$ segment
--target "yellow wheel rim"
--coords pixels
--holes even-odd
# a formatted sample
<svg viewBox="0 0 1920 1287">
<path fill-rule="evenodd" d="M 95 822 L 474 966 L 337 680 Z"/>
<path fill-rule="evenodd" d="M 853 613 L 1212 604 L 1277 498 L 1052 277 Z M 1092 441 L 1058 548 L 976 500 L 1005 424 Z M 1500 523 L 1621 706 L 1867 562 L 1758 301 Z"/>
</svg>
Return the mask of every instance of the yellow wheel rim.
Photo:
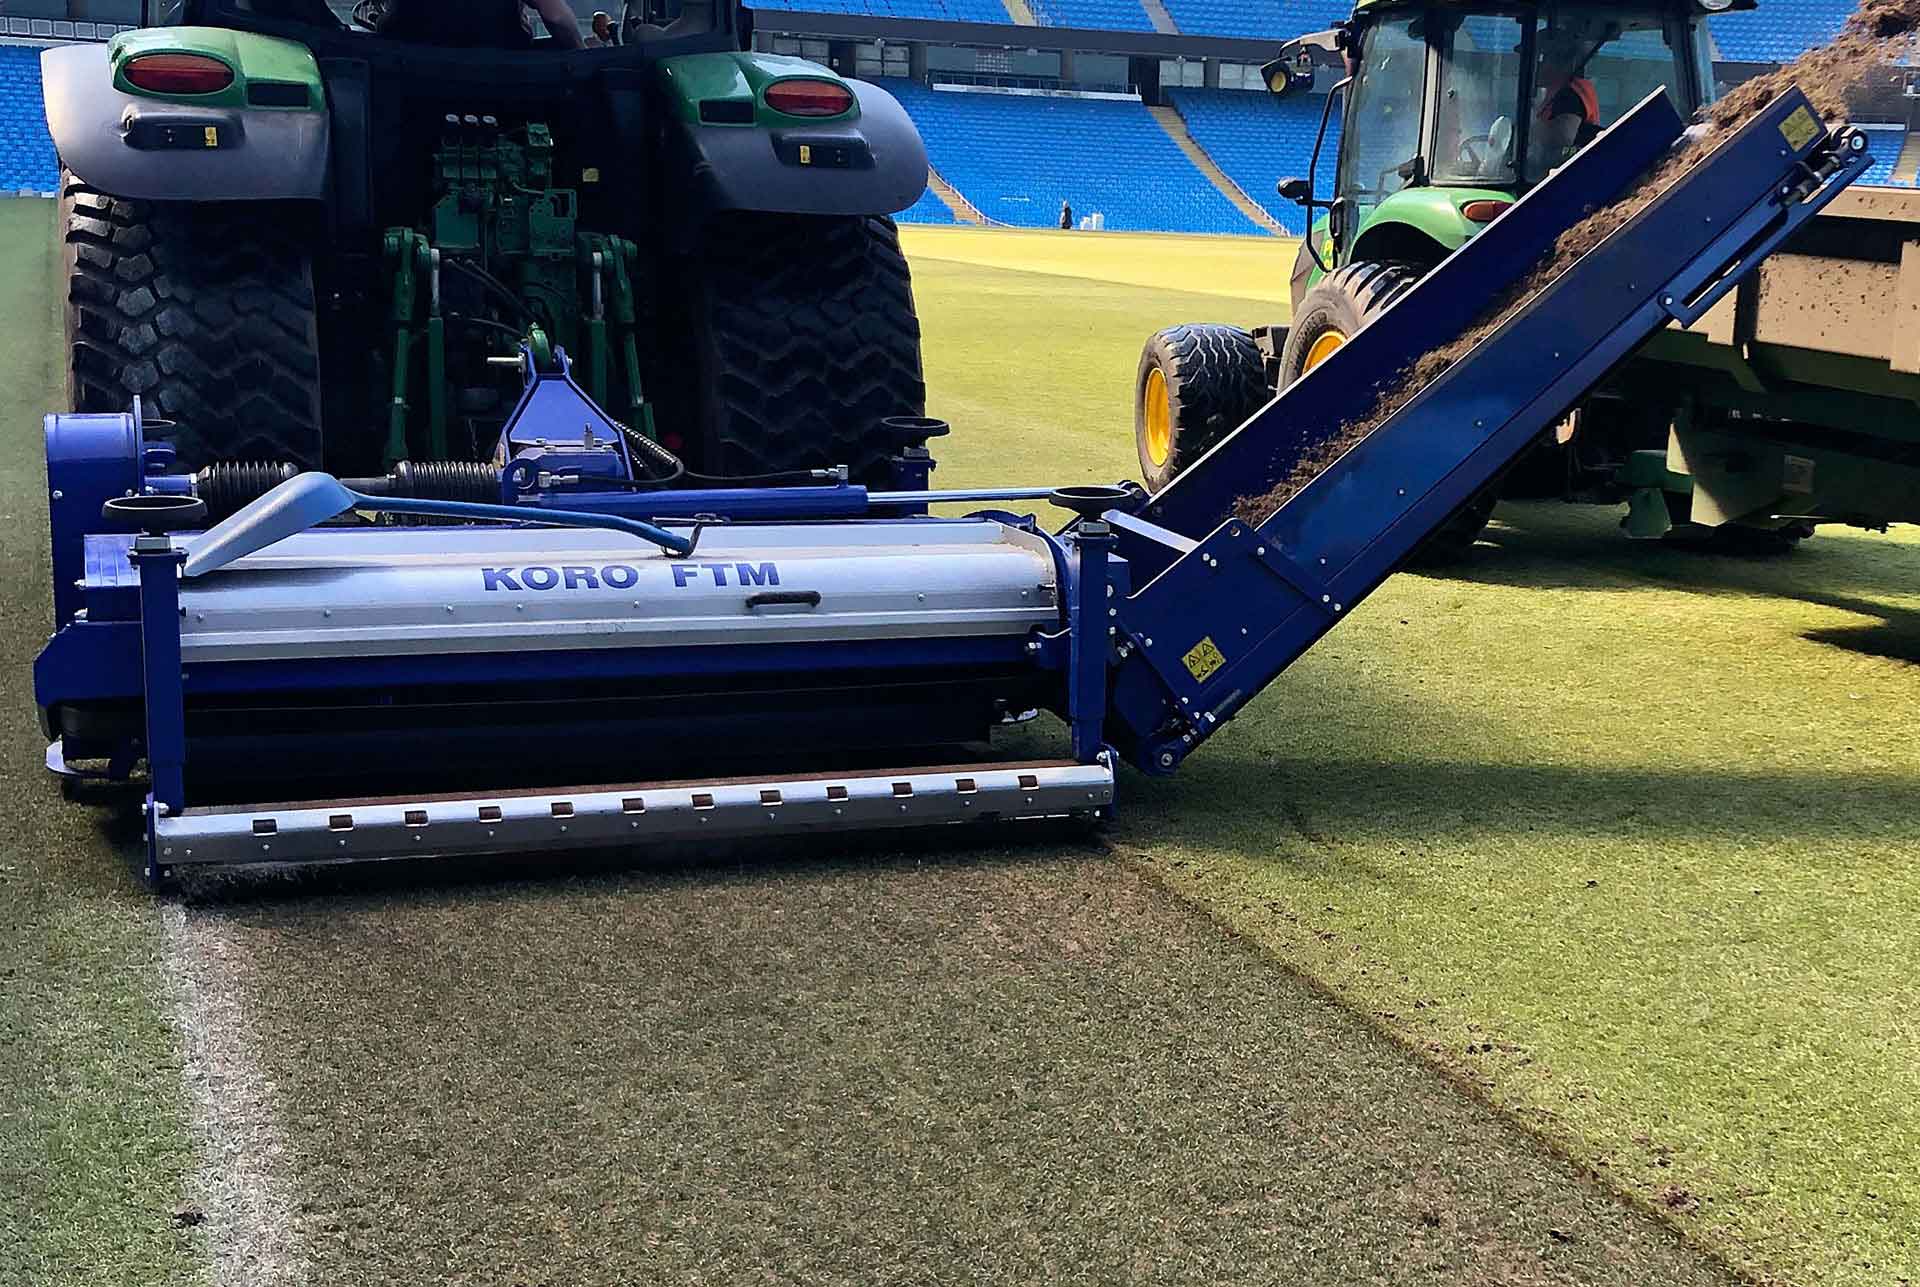
<svg viewBox="0 0 1920 1287">
<path fill-rule="evenodd" d="M 1170 460 L 1173 448 L 1173 435 L 1169 392 L 1166 379 L 1162 371 L 1156 368 L 1149 372 L 1144 393 L 1145 431 L 1145 443 L 1147 455 L 1152 465 L 1157 468 L 1164 467 Z"/>
<path fill-rule="evenodd" d="M 1328 358 L 1348 341 L 1348 335 L 1336 329 L 1329 329 L 1315 338 L 1310 347 L 1304 361 L 1303 372 L 1312 370 Z"/>
</svg>

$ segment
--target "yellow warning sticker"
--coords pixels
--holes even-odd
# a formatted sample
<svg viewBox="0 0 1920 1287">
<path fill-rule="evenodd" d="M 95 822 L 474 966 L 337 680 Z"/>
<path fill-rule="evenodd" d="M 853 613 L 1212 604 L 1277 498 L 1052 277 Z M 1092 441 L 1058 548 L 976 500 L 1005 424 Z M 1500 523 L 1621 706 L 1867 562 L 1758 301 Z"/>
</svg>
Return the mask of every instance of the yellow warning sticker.
<svg viewBox="0 0 1920 1287">
<path fill-rule="evenodd" d="M 1204 682 L 1224 665 L 1226 659 L 1210 636 L 1205 637 L 1183 656 L 1183 662 L 1196 681 Z"/>
<path fill-rule="evenodd" d="M 216 148 L 220 147 L 218 127 L 209 125 L 204 128 L 204 148 Z"/>
<path fill-rule="evenodd" d="M 1818 134 L 1819 126 L 1808 107 L 1803 104 L 1787 117 L 1780 126 L 1780 131 L 1791 148 L 1796 152 L 1806 147 Z"/>
<path fill-rule="evenodd" d="M 810 145 L 804 144 L 799 145 L 799 163 L 804 166 L 812 164 L 812 151 Z"/>
</svg>

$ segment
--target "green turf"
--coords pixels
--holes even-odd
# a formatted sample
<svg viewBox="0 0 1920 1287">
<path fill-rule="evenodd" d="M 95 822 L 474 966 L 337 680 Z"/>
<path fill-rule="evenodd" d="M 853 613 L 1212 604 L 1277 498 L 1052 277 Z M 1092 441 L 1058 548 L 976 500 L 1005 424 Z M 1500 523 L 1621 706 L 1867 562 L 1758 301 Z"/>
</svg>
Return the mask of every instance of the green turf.
<svg viewBox="0 0 1920 1287">
<path fill-rule="evenodd" d="M 7 793 L 7 840 L 0 852 L 0 1284 L 184 1283 L 198 1280 L 197 1236 L 177 1226 L 189 1158 L 177 1044 L 162 1016 L 161 938 L 155 905 L 102 840 L 100 816 L 62 803 L 40 766 L 42 741 L 34 724 L 29 659 L 44 639 L 49 612 L 40 416 L 64 397 L 57 365 L 59 327 L 50 201 L 0 200 L 0 294 L 11 327 L 0 356 L 0 509 L 7 570 L 0 613 L 0 779 Z"/>
<path fill-rule="evenodd" d="M 1182 890 L 1430 1055 L 1488 1086 L 1494 1099 L 1744 1266 L 1812 1281 L 1882 1283 L 1920 1277 L 1920 984 L 1918 745 L 1910 735 L 1920 657 L 1920 534 L 1824 532 L 1790 558 L 1747 563 L 1624 541 L 1611 511 L 1541 505 L 1510 508 L 1471 563 L 1449 575 L 1396 577 L 1167 784 L 1128 779 L 1116 841 Z M 965 410 L 944 481 L 1132 473 L 1127 400 L 1139 337 L 1152 327 L 1201 317 L 1248 322 L 1262 305 L 1156 295 L 938 263 L 920 266 L 935 403 Z M 993 346 L 1002 368 L 990 379 L 976 338 L 996 310 L 1018 300 L 1029 343 Z M 1066 407 L 1063 460 L 1052 464 L 1042 423 Z M 1241 272 L 1252 281 L 1265 261 L 1251 242 Z"/>
</svg>

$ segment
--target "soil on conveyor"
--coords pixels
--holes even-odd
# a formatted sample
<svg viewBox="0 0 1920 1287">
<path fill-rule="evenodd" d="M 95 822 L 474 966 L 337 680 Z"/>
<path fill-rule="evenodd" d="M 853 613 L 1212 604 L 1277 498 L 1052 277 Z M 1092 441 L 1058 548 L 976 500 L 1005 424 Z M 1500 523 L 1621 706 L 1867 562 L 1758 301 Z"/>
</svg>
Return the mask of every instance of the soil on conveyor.
<svg viewBox="0 0 1920 1287">
<path fill-rule="evenodd" d="M 1369 415 L 1343 425 L 1304 452 L 1286 478 L 1266 492 L 1242 497 L 1234 506 L 1234 516 L 1252 525 L 1261 522 L 1509 319 L 1525 303 L 1651 203 L 1726 136 L 1786 90 L 1798 87 L 1827 121 L 1847 120 L 1850 101 L 1878 75 L 1893 74 L 1895 58 L 1910 50 L 1920 29 L 1920 0 L 1863 0 L 1835 39 L 1775 71 L 1747 80 L 1705 109 L 1695 128 L 1619 202 L 1594 212 L 1561 235 L 1551 252 L 1531 274 L 1501 296 L 1479 320 L 1450 343 L 1432 350 L 1405 370 L 1380 396 Z"/>
</svg>

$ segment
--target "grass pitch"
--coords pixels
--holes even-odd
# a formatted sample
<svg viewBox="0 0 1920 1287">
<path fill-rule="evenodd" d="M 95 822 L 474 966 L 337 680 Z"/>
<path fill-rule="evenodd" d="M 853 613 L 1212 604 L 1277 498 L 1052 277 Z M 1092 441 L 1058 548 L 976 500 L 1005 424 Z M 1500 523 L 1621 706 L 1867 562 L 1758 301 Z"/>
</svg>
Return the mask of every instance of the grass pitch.
<svg viewBox="0 0 1920 1287">
<path fill-rule="evenodd" d="M 1519 508 L 1460 575 L 1396 578 L 1169 784 L 1127 779 L 1114 859 L 1072 844 L 999 851 L 809 849 L 797 859 L 623 875 L 570 866 L 526 880 L 455 881 L 419 868 L 276 885 L 189 906 L 191 933 L 171 939 L 127 876 L 127 833 L 112 813 L 64 803 L 38 775 L 25 669 L 46 612 L 37 415 L 58 398 L 49 259 L 15 253 L 0 284 L 16 306 L 0 485 L 17 574 L 7 582 L 6 778 L 19 816 L 0 864 L 0 1282 L 204 1281 L 231 1213 L 182 1230 L 174 1208 L 199 1200 L 161 958 L 169 941 L 244 1022 L 257 1085 L 277 1109 L 291 1206 L 279 1248 L 308 1281 L 1398 1281 L 1713 1282 L 1722 1272 L 1383 1038 L 1411 1045 L 1702 1243 L 1746 1267 L 1819 1282 L 1897 1283 L 1915 1260 L 1915 937 L 1912 696 L 1920 652 L 1920 544 L 1824 534 L 1793 559 L 1750 565 L 1625 544 L 1598 511 Z M 1096 480 L 1132 475 L 1130 384 L 1144 334 L 1176 320 L 1276 321 L 1291 254 L 1275 242 L 912 230 L 934 411 L 955 421 L 937 483 Z M 7 245 L 44 246 L 49 206 L 0 202 Z"/>
<path fill-rule="evenodd" d="M 101 817 L 64 804 L 44 773 L 33 711 L 30 659 L 44 640 L 49 608 L 45 478 L 38 417 L 62 395 L 51 201 L 0 200 L 0 295 L 11 327 L 0 351 L 0 532 L 8 572 L 0 597 L 0 782 L 6 794 L 7 839 L 0 851 L 0 1284 L 177 1283 L 199 1279 L 194 1235 L 175 1219 L 191 1163 L 179 1057 L 166 1021 L 158 910 L 102 836 Z"/>
</svg>

